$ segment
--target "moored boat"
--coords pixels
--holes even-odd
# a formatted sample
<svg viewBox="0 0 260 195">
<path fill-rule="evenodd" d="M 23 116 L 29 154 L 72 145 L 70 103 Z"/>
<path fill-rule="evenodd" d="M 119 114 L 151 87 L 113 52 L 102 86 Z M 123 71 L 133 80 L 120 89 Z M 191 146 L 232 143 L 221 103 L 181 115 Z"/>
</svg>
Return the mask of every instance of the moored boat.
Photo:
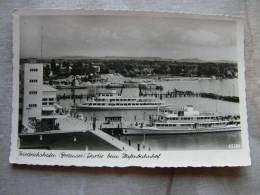
<svg viewBox="0 0 260 195">
<path fill-rule="evenodd" d="M 79 109 L 98 110 L 133 110 L 155 110 L 159 108 L 166 107 L 168 106 L 162 101 L 155 98 L 139 97 L 131 97 L 133 98 L 127 97 L 123 97 L 119 95 L 109 93 L 107 94 L 100 94 L 98 97 L 92 98 L 88 100 L 81 104 L 76 104 L 75 108 Z"/>
<path fill-rule="evenodd" d="M 190 133 L 202 133 L 219 132 L 236 131 L 240 131 L 241 129 L 240 123 L 239 116 L 230 116 L 232 115 L 225 116 L 212 113 L 201 113 L 193 109 L 193 106 L 185 106 L 182 110 L 171 112 L 173 113 L 165 112 L 161 113 L 155 116 L 151 117 L 150 121 L 146 124 L 137 122 L 126 127 L 123 127 L 122 133 L 125 134 L 169 134 Z"/>
</svg>

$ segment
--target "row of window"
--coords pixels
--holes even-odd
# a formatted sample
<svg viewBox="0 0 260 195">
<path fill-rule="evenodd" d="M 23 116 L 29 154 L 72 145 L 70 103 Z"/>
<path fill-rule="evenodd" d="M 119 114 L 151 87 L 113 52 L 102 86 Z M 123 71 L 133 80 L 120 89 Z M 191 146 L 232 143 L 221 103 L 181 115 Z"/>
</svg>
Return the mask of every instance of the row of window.
<svg viewBox="0 0 260 195">
<path fill-rule="evenodd" d="M 114 95 L 112 94 L 99 94 L 99 96 L 101 96 L 110 97 Z"/>
<path fill-rule="evenodd" d="M 38 68 L 30 68 L 30 72 L 38 72 Z"/>
<path fill-rule="evenodd" d="M 160 127 L 161 125 L 161 127 L 170 126 L 176 126 L 176 124 L 156 124 L 156 126 Z"/>
<path fill-rule="evenodd" d="M 48 102 L 43 102 L 42 105 L 45 106 L 49 105 L 50 106 L 54 105 L 54 103 L 52 102 L 46 103 Z M 29 106 L 28 104 L 29 108 L 36 108 L 37 106 L 37 104 L 29 104 Z"/>
<path fill-rule="evenodd" d="M 54 98 L 42 98 L 42 101 L 54 101 Z"/>
<path fill-rule="evenodd" d="M 180 118 L 176 117 L 172 117 L 167 119 L 174 120 L 193 120 L 193 118 L 191 117 L 182 117 Z"/>
<path fill-rule="evenodd" d="M 175 117 L 171 117 L 167 119 L 174 120 L 191 120 L 195 119 L 199 120 L 212 119 L 216 119 L 216 117 L 199 117 L 195 118 L 191 117 L 179 117 L 181 118 Z"/>
<path fill-rule="evenodd" d="M 52 102 L 46 103 L 48 102 L 43 102 L 42 105 L 45 106 L 50 105 L 50 106 L 55 104 Z"/>
<path fill-rule="evenodd" d="M 215 126 L 224 125 L 227 123 L 223 122 L 218 122 L 220 123 L 214 123 L 200 124 L 196 124 L 199 126 L 208 127 Z M 168 127 L 175 126 L 177 125 L 175 124 L 169 124 L 165 123 L 167 124 L 156 124 L 156 126 L 161 127 L 166 127 L 170 126 Z M 194 124 L 180 124 L 180 126 L 185 126 L 189 127 L 188 126 L 190 127 L 196 125 Z"/>
<path fill-rule="evenodd" d="M 36 79 L 30 79 L 29 82 L 32 83 L 37 83 L 39 81 Z"/>
<path fill-rule="evenodd" d="M 124 101 L 129 101 L 127 102 L 131 101 L 144 102 L 151 102 L 154 100 L 148 99 L 131 99 L 121 98 L 119 99 L 110 99 L 111 102 L 117 101 L 121 101 L 119 102 Z M 104 98 L 103 100 L 105 100 Z"/>
<path fill-rule="evenodd" d="M 161 127 L 167 127 L 178 126 L 176 124 L 156 124 L 156 126 Z M 195 124 L 181 124 L 179 126 L 192 126 Z"/>
<path fill-rule="evenodd" d="M 37 106 L 37 104 L 29 104 L 29 108 L 36 108 Z"/>
<path fill-rule="evenodd" d="M 36 95 L 37 93 L 37 91 L 29 91 L 29 94 L 32 95 Z"/>
<path fill-rule="evenodd" d="M 110 100 L 110 102 L 116 102 L 114 101 L 119 102 L 120 100 L 120 102 L 124 101 L 122 102 L 127 101 L 129 102 L 130 101 L 145 102 L 151 102 L 154 100 L 150 99 L 136 99 L 122 98 L 117 99 L 116 97 L 115 99 L 113 98 L 108 100 Z M 95 101 L 105 101 L 108 99 L 102 98 L 96 98 Z"/>
<path fill-rule="evenodd" d="M 148 105 L 159 105 L 159 103 L 118 103 L 114 104 L 112 103 L 107 104 L 110 106 L 133 106 Z M 105 106 L 105 103 L 91 103 L 87 104 L 90 106 L 94 105 L 101 106 Z"/>
<path fill-rule="evenodd" d="M 116 101 L 136 101 L 136 99 L 110 99 L 111 102 Z"/>
<path fill-rule="evenodd" d="M 205 117 L 197 117 L 198 120 L 200 120 L 203 119 L 201 120 L 206 119 L 216 119 L 216 117 L 209 117 L 203 116 Z"/>
</svg>

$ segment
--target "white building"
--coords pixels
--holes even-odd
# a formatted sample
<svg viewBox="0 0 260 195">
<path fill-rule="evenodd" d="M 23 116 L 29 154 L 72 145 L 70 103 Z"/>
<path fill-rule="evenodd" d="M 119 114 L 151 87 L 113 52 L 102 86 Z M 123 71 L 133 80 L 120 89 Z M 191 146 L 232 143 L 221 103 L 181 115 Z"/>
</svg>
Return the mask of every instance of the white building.
<svg viewBox="0 0 260 195">
<path fill-rule="evenodd" d="M 60 115 L 56 114 L 56 110 L 58 105 L 56 105 L 56 89 L 49 86 L 43 84 L 43 64 L 24 64 L 23 71 L 23 101 L 22 108 L 23 106 L 22 121 L 22 125 L 26 128 L 28 132 L 51 130 L 56 129 L 55 121 Z M 37 120 L 37 125 L 36 123 Z"/>
</svg>

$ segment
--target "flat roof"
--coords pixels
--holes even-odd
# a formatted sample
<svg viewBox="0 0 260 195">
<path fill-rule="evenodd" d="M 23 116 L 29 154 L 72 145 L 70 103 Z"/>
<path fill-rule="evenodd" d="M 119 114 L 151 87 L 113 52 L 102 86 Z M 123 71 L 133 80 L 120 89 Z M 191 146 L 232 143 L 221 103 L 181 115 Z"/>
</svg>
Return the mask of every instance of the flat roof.
<svg viewBox="0 0 260 195">
<path fill-rule="evenodd" d="M 58 91 L 54 88 L 48 85 L 44 85 L 43 83 L 42 87 L 42 91 L 48 91 L 55 92 Z"/>
</svg>

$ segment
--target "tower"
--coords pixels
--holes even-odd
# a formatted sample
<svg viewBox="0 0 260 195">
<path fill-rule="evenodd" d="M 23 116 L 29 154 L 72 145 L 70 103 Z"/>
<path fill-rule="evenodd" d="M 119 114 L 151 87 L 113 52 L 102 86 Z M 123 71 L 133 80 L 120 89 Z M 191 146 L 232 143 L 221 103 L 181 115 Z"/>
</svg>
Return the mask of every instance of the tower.
<svg viewBox="0 0 260 195">
<path fill-rule="evenodd" d="M 40 120 L 41 118 L 42 102 L 42 91 L 41 89 L 43 81 L 43 64 L 39 64 L 33 63 L 35 64 L 24 64 L 24 68 L 23 89 L 23 116 L 22 123 L 25 127 L 29 127 L 30 120 L 31 121 Z M 28 131 L 30 132 L 33 130 L 30 128 L 28 128 Z"/>
</svg>

